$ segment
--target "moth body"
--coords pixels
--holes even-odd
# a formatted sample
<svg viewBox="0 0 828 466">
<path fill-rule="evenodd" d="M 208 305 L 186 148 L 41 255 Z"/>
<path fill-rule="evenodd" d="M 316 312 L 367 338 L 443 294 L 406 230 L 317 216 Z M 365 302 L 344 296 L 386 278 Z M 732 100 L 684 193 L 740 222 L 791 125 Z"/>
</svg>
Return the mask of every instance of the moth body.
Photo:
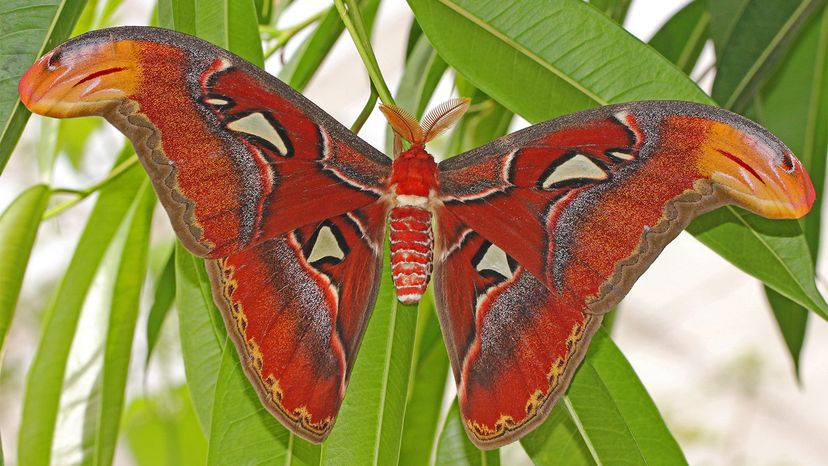
<svg viewBox="0 0 828 466">
<path fill-rule="evenodd" d="M 389 191 L 394 193 L 394 206 L 389 213 L 392 274 L 398 300 L 407 304 L 418 302 L 425 291 L 430 278 L 433 266 L 433 248 L 432 213 L 430 208 L 432 193 L 436 191 L 437 185 L 436 175 L 437 167 L 433 157 L 420 144 L 415 144 L 408 150 L 398 155 L 393 164 Z"/>
</svg>

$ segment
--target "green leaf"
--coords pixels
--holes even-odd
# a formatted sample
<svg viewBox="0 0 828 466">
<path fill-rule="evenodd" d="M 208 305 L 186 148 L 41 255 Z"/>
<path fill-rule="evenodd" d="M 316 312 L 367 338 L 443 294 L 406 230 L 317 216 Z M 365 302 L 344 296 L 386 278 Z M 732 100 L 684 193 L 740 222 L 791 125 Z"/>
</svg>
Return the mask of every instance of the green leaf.
<svg viewBox="0 0 828 466">
<path fill-rule="evenodd" d="M 4 466 L 5 464 L 4 455 L 2 445 L 2 438 L 0 435 L 0 466 Z"/>
<path fill-rule="evenodd" d="M 437 2 L 422 0 L 408 0 L 419 22 L 432 44 L 444 59 L 477 87 L 511 110 L 534 122 L 593 106 L 632 100 L 663 99 L 688 100 L 711 104 L 711 100 L 686 75 L 651 48 L 639 41 L 592 7 L 578 0 L 560 0 L 556 2 L 505 0 L 441 0 Z M 714 212 L 694 224 L 690 231 L 705 232 L 703 241 L 728 260 L 790 298 L 823 315 L 828 315 L 828 306 L 816 291 L 809 255 L 791 255 L 789 251 L 808 251 L 803 236 L 794 232 L 796 222 L 748 218 L 731 206 Z M 508 67 L 492 67 L 491 63 L 509 63 Z M 784 232 L 784 236 L 766 236 L 773 231 Z M 733 242 L 752 238 L 747 244 L 737 244 Z M 757 261 L 755 257 L 765 257 L 773 260 Z M 740 248 L 739 254 L 732 254 L 733 248 Z M 726 228 L 714 228 L 726 222 Z M 606 50 L 614 51 L 608 58 Z"/>
<path fill-rule="evenodd" d="M 264 58 L 258 30 L 258 18 L 253 0 L 195 0 L 195 30 L 197 36 L 234 53 L 260 67 L 264 67 Z"/>
<path fill-rule="evenodd" d="M 405 56 L 407 62 L 410 58 L 412 53 L 419 40 L 422 35 L 422 30 L 418 23 L 416 19 L 412 19 L 407 38 L 406 43 L 406 49 Z"/>
<path fill-rule="evenodd" d="M 61 283 L 46 312 L 40 342 L 28 374 L 18 445 L 18 464 L 35 465 L 49 465 L 56 419 L 69 351 L 74 337 L 82 305 L 105 252 L 127 212 L 141 184 L 146 177 L 138 165 L 133 165 L 114 183 L 108 184 L 102 189 Z"/>
<path fill-rule="evenodd" d="M 158 10 L 159 26 L 192 35 L 196 35 L 196 19 L 195 14 L 196 4 L 196 0 L 158 0 Z"/>
<path fill-rule="evenodd" d="M 50 191 L 48 186 L 42 185 L 35 185 L 20 194 L 6 210 L 0 216 L 0 255 L 3 259 L 0 263 L 0 356 L 3 352 L 5 337 L 11 324 L 25 273 L 40 223 L 48 203 Z"/>
<path fill-rule="evenodd" d="M 475 86 L 511 110 L 532 122 L 536 122 L 599 105 L 636 100 L 668 98 L 712 102 L 703 92 L 679 70 L 656 52 L 643 44 L 600 12 L 579 0 L 542 1 L 496 0 L 408 0 L 419 23 L 435 48 L 444 59 Z M 607 56 L 607 50 L 612 50 L 612 56 Z"/>
<path fill-rule="evenodd" d="M 398 463 L 406 403 L 412 367 L 413 346 L 417 319 L 417 305 L 403 305 L 397 300 L 390 275 L 390 265 L 385 263 L 378 299 L 359 350 L 347 392 L 335 426 L 327 440 L 322 445 L 321 461 L 325 464 L 394 464 Z M 388 245 L 384 256 L 388 257 Z"/>
<path fill-rule="evenodd" d="M 204 433 L 209 437 L 212 420 L 214 393 L 218 377 L 226 335 L 220 314 L 214 303 L 208 277 L 202 260 L 189 253 L 180 243 L 176 242 L 175 256 L 176 272 L 176 291 L 175 302 L 179 323 L 179 331 L 187 381 L 193 403 Z"/>
<path fill-rule="evenodd" d="M 589 466 L 600 463 L 596 460 L 594 450 L 590 450 L 573 418 L 570 414 L 564 399 L 560 399 L 545 422 L 520 440 L 521 444 L 528 455 L 536 465 L 549 465 L 566 464 L 570 466 Z"/>
<path fill-rule="evenodd" d="M 459 74 L 455 79 L 455 85 L 461 95 L 472 99 L 470 111 L 466 113 L 457 125 L 451 135 L 451 139 L 445 152 L 449 156 L 461 153 L 483 145 L 497 138 L 506 134 L 515 114 L 481 91 L 465 81 Z"/>
<path fill-rule="evenodd" d="M 811 255 L 800 226 L 797 221 L 772 221 L 735 207 L 730 206 L 707 213 L 699 217 L 686 229 L 703 243 L 744 271 L 757 278 L 775 290 L 803 306 L 815 312 L 823 318 L 828 320 L 828 313 L 825 301 L 815 286 Z"/>
<path fill-rule="evenodd" d="M 447 69 L 447 65 L 431 46 L 427 38 L 421 35 L 415 45 L 406 63 L 404 72 L 395 96 L 396 101 L 398 106 L 411 111 L 413 115 L 419 117 L 423 115 L 430 100 L 440 80 Z"/>
<path fill-rule="evenodd" d="M 809 172 L 817 194 L 812 211 L 801 221 L 812 259 L 816 260 L 819 250 L 822 204 L 828 147 L 828 8 L 824 7 L 803 28 L 802 32 L 781 64 L 779 70 L 761 91 L 761 99 L 757 99 L 756 112 L 761 123 L 780 137 L 801 160 Z M 766 287 L 767 296 L 792 357 L 798 374 L 800 354 L 807 326 L 807 310 Z"/>
<path fill-rule="evenodd" d="M 254 0 L 259 24 L 269 24 L 271 20 L 273 13 L 273 0 Z"/>
<path fill-rule="evenodd" d="M 632 0 L 589 0 L 589 3 L 619 24 L 623 24 L 632 2 Z"/>
<path fill-rule="evenodd" d="M 592 341 L 586 358 L 574 377 L 567 396 L 558 402 L 556 409 L 565 411 L 572 422 L 561 425 L 551 424 L 549 420 L 522 440 L 528 453 L 537 464 L 543 459 L 555 458 L 563 450 L 571 452 L 581 462 L 585 461 L 584 447 L 589 451 L 592 462 L 599 464 L 688 464 L 679 446 L 668 430 L 655 405 L 626 359 L 603 329 L 599 328 Z M 561 420 L 562 413 L 549 418 Z M 583 444 L 579 445 L 577 436 Z"/>
<path fill-rule="evenodd" d="M 463 426 L 456 398 L 448 413 L 442 430 L 440 434 L 436 457 L 436 464 L 448 466 L 496 466 L 500 464 L 499 450 L 484 451 L 480 450 L 471 443 Z"/>
<path fill-rule="evenodd" d="M 148 317 L 146 325 L 147 352 L 144 366 L 148 366 L 155 347 L 161 332 L 162 327 L 168 313 L 171 308 L 176 296 L 176 282 L 175 251 L 172 250 L 159 277 L 156 279 L 153 302 Z"/>
<path fill-rule="evenodd" d="M 111 306 L 104 355 L 103 376 L 101 386 L 101 397 L 94 451 L 93 464 L 107 465 L 112 463 L 120 425 L 133 342 L 140 304 L 141 292 L 146 276 L 152 215 L 156 200 L 149 181 L 146 180 L 136 198 L 128 228 L 113 289 Z"/>
<path fill-rule="evenodd" d="M 738 111 L 743 109 L 767 77 L 786 50 L 802 25 L 818 5 L 822 4 L 822 0 L 751 0 L 746 6 L 733 27 L 732 32 L 718 55 L 717 72 L 712 91 L 712 97 L 724 107 Z M 711 8 L 715 5 L 728 2 L 712 2 Z"/>
<path fill-rule="evenodd" d="M 0 5 L 0 57 L 4 65 L 0 68 L 0 172 L 1 174 L 30 115 L 29 111 L 20 102 L 17 90 L 19 80 L 37 58 L 67 38 L 85 5 L 86 0 L 41 0 L 35 3 L 30 0 L 4 0 Z"/>
<path fill-rule="evenodd" d="M 420 35 L 406 61 L 404 72 L 395 95 L 396 105 L 409 111 L 416 117 L 422 116 L 439 82 L 447 68 L 447 64 L 437 54 L 428 41 L 427 37 Z M 386 153 L 393 153 L 393 132 L 389 126 L 386 131 Z"/>
<path fill-rule="evenodd" d="M 125 415 L 124 428 L 131 455 L 138 466 L 202 466 L 206 463 L 207 443 L 201 431 L 185 385 L 147 398 L 138 398 L 131 403 Z"/>
<path fill-rule="evenodd" d="M 432 453 L 435 449 L 443 399 L 449 371 L 449 363 L 438 320 L 434 308 L 433 299 L 429 298 L 421 302 L 415 341 L 415 352 L 416 370 L 412 373 L 413 379 L 410 383 L 411 392 L 407 404 L 399 462 L 399 465 L 416 465 L 429 464 Z"/>
<path fill-rule="evenodd" d="M 336 9 L 331 7 L 330 11 L 319 23 L 312 34 L 306 39 L 284 66 L 279 74 L 279 78 L 287 83 L 293 88 L 301 91 L 309 82 L 344 30 L 344 26 Z M 363 0 L 358 3 L 360 12 L 367 29 L 371 30 L 381 0 Z"/>
<path fill-rule="evenodd" d="M 806 334 L 809 314 L 807 309 L 788 299 L 771 288 L 765 286 L 764 288 L 767 300 L 773 312 L 774 316 L 792 360 L 797 377 L 799 377 L 800 364 L 800 357 Z"/>
<path fill-rule="evenodd" d="M 716 49 L 717 55 L 721 55 L 723 49 L 729 40 L 739 19 L 743 16 L 750 3 L 753 0 L 740 0 L 718 1 L 715 0 L 708 3 L 708 7 L 711 17 L 710 35 Z"/>
<path fill-rule="evenodd" d="M 649 44 L 688 75 L 693 69 L 709 36 L 710 14 L 707 7 L 707 0 L 695 0 L 683 8 L 669 19 L 656 33 L 650 40 Z"/>
<path fill-rule="evenodd" d="M 243 464 L 283 464 L 308 465 L 319 464 L 321 446 L 312 444 L 296 436 L 283 427 L 262 405 L 256 393 L 242 369 L 235 346 L 228 340 L 225 345 L 217 381 L 207 464 L 212 465 Z"/>
</svg>

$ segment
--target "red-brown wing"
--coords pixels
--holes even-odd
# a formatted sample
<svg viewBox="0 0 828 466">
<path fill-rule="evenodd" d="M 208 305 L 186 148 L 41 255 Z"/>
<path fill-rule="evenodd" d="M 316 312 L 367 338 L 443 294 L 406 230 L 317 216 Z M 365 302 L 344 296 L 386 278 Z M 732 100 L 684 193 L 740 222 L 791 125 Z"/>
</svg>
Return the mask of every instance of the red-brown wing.
<svg viewBox="0 0 828 466">
<path fill-rule="evenodd" d="M 323 441 L 332 428 L 339 410 L 362 336 L 375 302 L 382 268 L 382 249 L 387 211 L 385 203 L 377 202 L 367 207 L 303 227 L 257 244 L 236 255 L 208 262 L 214 297 L 220 308 L 230 335 L 239 351 L 245 371 L 266 407 L 287 427 L 302 437 L 315 442 Z"/>
<path fill-rule="evenodd" d="M 729 201 L 770 217 L 798 217 L 810 210 L 814 190 L 801 165 L 777 138 L 746 119 L 712 107 L 680 102 L 638 102 L 583 112 L 536 125 L 438 165 L 442 204 L 437 213 L 435 296 L 458 387 L 460 406 L 469 435 L 477 445 L 489 449 L 520 437 L 545 418 L 554 403 L 567 386 L 603 313 L 617 303 L 665 246 L 698 214 Z"/>
<path fill-rule="evenodd" d="M 595 313 L 612 305 L 596 305 L 609 295 L 622 296 L 667 243 L 679 233 L 695 215 L 730 202 L 770 217 L 797 217 L 806 214 L 813 200 L 813 188 L 807 174 L 783 143 L 766 130 L 741 116 L 713 107 L 685 102 L 649 101 L 604 107 L 558 118 L 523 130 L 439 164 L 440 197 L 447 211 L 488 240 L 496 244 L 551 288 L 590 302 Z"/>
<path fill-rule="evenodd" d="M 481 448 L 495 448 L 521 437 L 545 419 L 555 402 L 566 389 L 576 368 L 584 356 L 590 339 L 600 323 L 602 316 L 586 313 L 583 304 L 572 300 L 566 295 L 555 294 L 502 250 L 444 212 L 438 218 L 438 236 L 449 247 L 440 254 L 434 273 L 435 300 L 457 386 L 459 404 L 465 427 L 472 441 Z"/>
<path fill-rule="evenodd" d="M 198 39 L 162 29 L 129 27 L 94 31 L 63 44 L 39 60 L 20 82 L 21 100 L 34 112 L 59 117 L 102 115 L 131 138 L 180 239 L 193 253 L 214 258 L 231 255 L 259 242 L 305 225 L 351 211 L 375 201 L 384 191 L 385 179 L 390 172 L 390 160 L 367 144 L 290 87 L 238 57 Z"/>
</svg>

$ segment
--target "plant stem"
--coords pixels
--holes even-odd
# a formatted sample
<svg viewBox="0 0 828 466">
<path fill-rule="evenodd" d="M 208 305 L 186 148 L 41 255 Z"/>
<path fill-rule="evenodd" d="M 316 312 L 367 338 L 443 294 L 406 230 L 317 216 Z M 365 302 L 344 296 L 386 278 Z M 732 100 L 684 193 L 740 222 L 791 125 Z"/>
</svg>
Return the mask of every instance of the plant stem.
<svg viewBox="0 0 828 466">
<path fill-rule="evenodd" d="M 76 205 L 92 194 L 96 192 L 115 180 L 125 173 L 130 168 L 138 162 L 137 156 L 133 155 L 122 162 L 111 171 L 107 177 L 95 184 L 83 190 L 79 190 L 68 188 L 56 188 L 52 190 L 52 194 L 73 194 L 77 196 L 76 198 L 61 204 L 50 210 L 45 213 L 42 220 L 47 220 Z"/>
<path fill-rule="evenodd" d="M 351 127 L 351 132 L 358 133 L 361 129 L 373 110 L 378 98 L 378 94 L 375 87 L 371 84 L 371 92 L 369 97 L 366 103 L 361 112 Z"/>
<path fill-rule="evenodd" d="M 387 105 L 394 105 L 394 100 L 383 78 L 360 15 L 356 0 L 347 0 L 347 8 L 343 0 L 334 0 L 335 5 L 345 26 L 348 30 L 357 49 L 366 67 L 366 69 L 371 81 L 374 86 L 381 101 Z"/>
<path fill-rule="evenodd" d="M 282 30 L 269 26 L 260 26 L 260 31 L 271 36 L 270 38 L 276 40 L 276 43 L 267 50 L 265 54 L 265 59 L 269 58 L 276 52 L 286 45 L 293 37 L 307 27 L 323 18 L 330 10 L 330 7 L 320 11 L 297 24 Z"/>
</svg>

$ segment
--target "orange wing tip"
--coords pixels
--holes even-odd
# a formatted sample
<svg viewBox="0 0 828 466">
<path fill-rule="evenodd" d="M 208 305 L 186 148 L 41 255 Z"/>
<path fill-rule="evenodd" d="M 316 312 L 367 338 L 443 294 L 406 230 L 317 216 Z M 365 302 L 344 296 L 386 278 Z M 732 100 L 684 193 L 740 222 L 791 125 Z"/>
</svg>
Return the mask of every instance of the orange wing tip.
<svg viewBox="0 0 828 466">
<path fill-rule="evenodd" d="M 22 103 L 31 111 L 42 115 L 60 118 L 102 114 L 111 106 L 132 95 L 140 84 L 141 74 L 135 42 L 131 41 L 105 42 L 97 41 L 85 42 L 81 40 L 62 45 L 37 60 L 24 75 L 18 84 L 18 90 Z"/>
<path fill-rule="evenodd" d="M 424 144 L 424 135 L 423 130 L 415 117 L 408 112 L 394 105 L 381 104 L 379 107 L 391 126 L 395 133 L 404 139 L 414 144 Z"/>
<path fill-rule="evenodd" d="M 771 218 L 799 218 L 808 213 L 815 199 L 815 192 L 811 179 L 801 163 L 782 142 L 766 130 L 755 125 L 741 124 L 738 120 L 735 125 L 714 121 L 688 120 L 690 127 L 702 127 L 704 136 L 700 138 L 700 155 L 698 165 L 701 175 L 710 178 L 731 201 L 760 215 Z"/>
</svg>

